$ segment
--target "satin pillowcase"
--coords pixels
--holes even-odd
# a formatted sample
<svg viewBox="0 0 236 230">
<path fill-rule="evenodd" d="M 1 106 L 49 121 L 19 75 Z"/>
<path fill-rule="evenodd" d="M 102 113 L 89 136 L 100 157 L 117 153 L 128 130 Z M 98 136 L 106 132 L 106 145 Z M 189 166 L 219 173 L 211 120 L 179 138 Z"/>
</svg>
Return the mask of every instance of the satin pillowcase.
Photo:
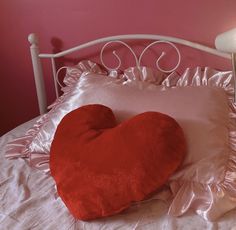
<svg viewBox="0 0 236 230">
<path fill-rule="evenodd" d="M 221 216 L 230 210 L 236 208 L 236 148 L 235 144 L 236 138 L 236 125 L 235 121 L 236 113 L 236 107 L 233 101 L 234 92 L 233 83 L 233 76 L 231 71 L 225 72 L 220 72 L 206 67 L 203 72 L 199 67 L 195 70 L 187 69 L 181 77 L 174 74 L 169 76 L 161 83 L 169 87 L 191 86 L 199 88 L 204 87 L 219 90 L 224 90 L 224 94 L 227 95 L 227 99 L 219 100 L 214 96 L 210 101 L 198 94 L 202 102 L 202 109 L 209 114 L 205 118 L 204 114 L 199 114 L 199 118 L 203 121 L 202 125 L 205 124 L 209 128 L 208 132 L 201 132 L 196 134 L 194 141 L 202 139 L 203 143 L 207 140 L 209 144 L 208 148 L 199 149 L 194 155 L 189 147 L 188 157 L 192 157 L 193 160 L 187 159 L 183 168 L 170 179 L 170 186 L 174 196 L 172 203 L 169 209 L 169 214 L 176 216 L 182 215 L 189 210 L 193 210 L 202 217 L 207 220 L 214 221 Z M 215 102 L 217 103 L 214 116 L 210 108 Z M 208 118 L 215 127 L 212 126 L 204 119 Z M 194 121 L 190 119 L 189 122 L 193 125 Z"/>
<path fill-rule="evenodd" d="M 30 163 L 48 171 L 48 153 L 55 130 L 62 117 L 70 111 L 87 104 L 102 104 L 112 109 L 119 122 L 143 112 L 150 111 L 157 111 L 171 116 L 180 124 L 184 131 L 188 146 L 188 154 L 182 168 L 170 181 L 170 185 L 174 198 L 169 211 L 171 215 L 178 216 L 183 214 L 191 208 L 206 219 L 213 220 L 236 206 L 236 185 L 235 181 L 236 167 L 236 155 L 234 151 L 233 141 L 235 141 L 235 125 L 233 119 L 235 112 L 233 105 L 228 99 L 232 97 L 232 72 L 219 72 L 206 68 L 202 72 L 200 68 L 193 70 L 187 69 L 182 76 L 173 73 L 159 83 L 157 75 L 150 75 L 151 70 L 144 67 L 140 70 L 133 68 L 125 71 L 123 75 L 112 77 L 99 74 L 90 71 L 67 76 L 66 81 L 67 85 L 64 89 L 64 95 L 56 101 L 50 112 L 42 117 L 26 136 L 25 140 L 19 139 L 24 146 L 24 151 L 20 151 L 22 157 L 30 157 Z M 14 147 L 18 142 L 9 144 L 8 156 L 17 156 Z M 33 142 L 28 140 L 30 135 L 34 135 Z"/>
</svg>

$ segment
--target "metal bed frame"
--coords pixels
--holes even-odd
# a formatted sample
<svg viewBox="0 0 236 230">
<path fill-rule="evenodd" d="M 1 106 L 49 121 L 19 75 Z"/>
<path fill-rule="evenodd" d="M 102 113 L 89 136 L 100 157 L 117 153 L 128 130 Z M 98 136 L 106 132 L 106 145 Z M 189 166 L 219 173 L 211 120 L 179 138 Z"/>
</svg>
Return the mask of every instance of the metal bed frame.
<svg viewBox="0 0 236 230">
<path fill-rule="evenodd" d="M 56 96 L 59 97 L 57 78 L 57 71 L 55 61 L 56 58 L 60 58 L 73 52 L 81 50 L 86 48 L 92 46 L 102 43 L 106 43 L 103 47 L 100 54 L 100 58 L 103 66 L 109 69 L 105 64 L 102 57 L 105 47 L 112 42 L 120 43 L 128 48 L 134 56 L 138 68 L 141 64 L 141 60 L 143 55 L 148 48 L 155 44 L 160 43 L 167 43 L 173 47 L 176 51 L 179 59 L 175 68 L 166 71 L 160 68 L 158 63 L 161 58 L 166 54 L 163 52 L 156 62 L 157 68 L 163 72 L 171 72 L 175 70 L 178 66 L 180 62 L 181 57 L 180 53 L 178 49 L 173 43 L 182 45 L 190 47 L 218 56 L 229 59 L 231 59 L 233 66 L 233 72 L 235 78 L 235 67 L 236 59 L 234 54 L 231 55 L 229 54 L 207 46 L 185 40 L 179 38 L 159 35 L 147 34 L 136 34 L 122 35 L 106 37 L 91 41 L 74 47 L 58 53 L 53 54 L 47 53 L 40 53 L 39 42 L 38 38 L 36 34 L 33 33 L 28 36 L 28 39 L 31 45 L 30 47 L 33 69 L 35 82 L 40 114 L 44 114 L 47 110 L 46 95 L 44 83 L 43 72 L 41 61 L 42 57 L 43 58 L 51 59 L 52 70 L 54 81 Z M 154 41 L 146 47 L 138 58 L 134 51 L 129 45 L 124 42 L 126 40 L 147 40 Z M 114 50 L 113 54 L 119 60 L 119 65 L 114 69 L 118 69 L 120 67 L 121 61 L 118 55 L 117 55 Z"/>
</svg>

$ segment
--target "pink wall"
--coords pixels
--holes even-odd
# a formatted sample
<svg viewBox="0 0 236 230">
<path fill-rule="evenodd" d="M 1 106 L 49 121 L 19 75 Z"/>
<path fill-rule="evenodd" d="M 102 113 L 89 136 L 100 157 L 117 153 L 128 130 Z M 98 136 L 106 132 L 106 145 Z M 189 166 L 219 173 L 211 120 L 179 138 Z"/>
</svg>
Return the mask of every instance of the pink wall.
<svg viewBox="0 0 236 230">
<path fill-rule="evenodd" d="M 217 34 L 236 26 L 236 13 L 235 15 L 236 4 L 236 0 L 180 0 L 176 1 L 170 0 L 97 0 L 70 0 L 66 1 L 50 0 L 33 1 L 31 0 L 2 0 L 0 3 L 0 13 L 1 17 L 0 24 L 1 34 L 0 38 L 1 62 L 0 68 L 1 78 L 1 92 L 0 135 L 17 125 L 34 117 L 38 114 L 38 109 L 32 72 L 30 56 L 28 48 L 27 35 L 32 32 L 36 33 L 40 36 L 41 50 L 45 52 L 51 52 L 53 48 L 50 42 L 53 37 L 61 39 L 63 44 L 63 48 L 68 48 L 76 44 L 101 37 L 111 35 L 131 33 L 153 33 L 180 37 L 212 46 L 214 45 L 214 39 Z M 49 101 L 50 103 L 53 99 L 54 94 L 48 90 L 52 83 L 48 75 L 45 75 Z M 227 63 L 221 59 L 214 59 L 214 61 L 209 61 L 209 65 L 213 66 Z M 198 64 L 203 65 L 201 59 Z M 226 64 L 225 69 L 230 67 Z"/>
</svg>

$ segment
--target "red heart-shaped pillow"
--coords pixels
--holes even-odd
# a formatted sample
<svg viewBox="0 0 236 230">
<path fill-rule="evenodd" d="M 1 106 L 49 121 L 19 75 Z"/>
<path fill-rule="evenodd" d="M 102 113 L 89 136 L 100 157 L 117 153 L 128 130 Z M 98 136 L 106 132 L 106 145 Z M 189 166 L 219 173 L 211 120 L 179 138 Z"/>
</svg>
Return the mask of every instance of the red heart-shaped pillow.
<svg viewBox="0 0 236 230">
<path fill-rule="evenodd" d="M 186 152 L 186 146 L 184 136 L 182 130 L 176 121 L 172 118 L 166 115 L 156 112 L 146 112 L 138 115 L 117 125 L 112 110 L 102 105 L 88 105 L 79 108 L 71 112 L 64 117 L 58 127 L 51 147 L 50 162 L 51 175 L 53 176 L 56 182 L 58 193 L 72 214 L 77 218 L 87 220 L 110 215 L 117 213 L 129 207 L 131 203 L 142 200 L 162 186 L 181 163 Z"/>
</svg>

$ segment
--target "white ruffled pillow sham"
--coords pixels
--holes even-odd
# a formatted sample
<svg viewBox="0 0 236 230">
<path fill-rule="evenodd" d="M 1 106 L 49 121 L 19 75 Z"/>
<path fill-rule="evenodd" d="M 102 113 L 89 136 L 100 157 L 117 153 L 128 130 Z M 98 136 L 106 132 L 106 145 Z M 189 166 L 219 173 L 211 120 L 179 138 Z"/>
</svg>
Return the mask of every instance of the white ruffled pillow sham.
<svg viewBox="0 0 236 230">
<path fill-rule="evenodd" d="M 30 160 L 31 164 L 46 171 L 48 170 L 49 151 L 52 138 L 58 123 L 65 114 L 78 107 L 87 104 L 100 103 L 112 108 L 117 118 L 121 121 L 139 113 L 152 110 L 168 114 L 176 119 L 182 127 L 186 135 L 189 151 L 183 167 L 170 181 L 170 185 L 174 198 L 169 211 L 171 215 L 179 216 L 191 209 L 195 210 L 198 214 L 209 220 L 214 220 L 226 212 L 236 207 L 236 185 L 235 181 L 236 169 L 236 157 L 234 144 L 236 127 L 234 119 L 235 115 L 235 109 L 232 99 L 233 88 L 231 72 L 221 72 L 206 68 L 202 71 L 200 68 L 188 69 L 180 76 L 174 73 L 165 78 L 160 85 L 157 74 L 151 75 L 152 71 L 144 67 L 140 70 L 136 68 L 127 69 L 122 76 L 111 77 L 105 76 L 103 70 L 98 75 L 95 71 L 84 71 L 68 74 L 65 80 L 67 86 L 63 89 L 65 94 L 55 102 L 51 111 L 40 119 L 33 128 L 28 131 L 26 136 L 8 144 L 8 157 L 25 157 Z M 93 66 L 91 62 L 88 66 Z M 161 80 L 163 76 L 159 76 Z"/>
</svg>

